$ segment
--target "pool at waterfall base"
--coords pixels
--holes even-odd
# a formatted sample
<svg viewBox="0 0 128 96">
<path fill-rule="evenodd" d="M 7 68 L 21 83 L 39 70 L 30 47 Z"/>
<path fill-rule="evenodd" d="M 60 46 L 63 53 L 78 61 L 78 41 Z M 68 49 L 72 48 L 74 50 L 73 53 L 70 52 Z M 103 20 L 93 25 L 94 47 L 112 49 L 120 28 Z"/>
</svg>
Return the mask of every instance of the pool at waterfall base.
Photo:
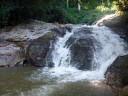
<svg viewBox="0 0 128 96">
<path fill-rule="evenodd" d="M 110 29 L 104 26 L 100 27 L 96 25 L 92 26 L 82 25 L 80 26 L 74 26 L 73 25 L 71 33 L 67 30 L 66 34 L 62 37 L 58 37 L 55 42 L 54 47 L 50 55 L 51 55 L 54 66 L 52 69 L 47 66 L 43 68 L 39 67 L 27 66 L 29 67 L 9 67 L 1 68 L 0 71 L 0 95 L 3 96 L 118 96 L 118 91 L 113 90 L 102 82 L 104 80 L 104 76 L 107 69 L 119 55 L 120 56 L 127 54 L 124 41 L 120 38 L 121 37 L 110 30 Z M 77 47 L 80 49 L 75 50 L 75 47 Z M 84 66 L 84 63 L 88 67 Z M 72 40 L 72 42 L 69 41 Z M 83 52 L 80 51 L 83 50 Z"/>
<path fill-rule="evenodd" d="M 48 74 L 41 72 L 44 70 L 41 68 L 36 68 L 32 66 L 28 66 L 30 67 L 17 67 L 5 68 L 1 68 L 0 72 L 0 76 L 2 76 L 2 78 L 0 78 L 0 87 L 1 85 L 0 94 L 2 96 L 118 96 L 117 94 L 118 92 L 113 91 L 111 88 L 106 85 L 105 85 L 98 81 L 90 82 L 86 80 L 70 81 L 60 81 L 64 78 L 66 78 L 62 75 L 61 77 L 56 77 L 54 76 L 52 77 Z"/>
</svg>

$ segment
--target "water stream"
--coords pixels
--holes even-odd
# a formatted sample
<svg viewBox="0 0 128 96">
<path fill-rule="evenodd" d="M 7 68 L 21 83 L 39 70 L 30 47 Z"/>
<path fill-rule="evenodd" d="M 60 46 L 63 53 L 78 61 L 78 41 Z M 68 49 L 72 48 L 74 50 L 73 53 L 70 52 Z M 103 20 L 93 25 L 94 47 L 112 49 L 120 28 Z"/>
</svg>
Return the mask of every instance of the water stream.
<svg viewBox="0 0 128 96">
<path fill-rule="evenodd" d="M 126 54 L 124 41 L 120 38 L 120 36 L 111 31 L 109 28 L 102 26 L 104 27 L 98 27 L 97 25 L 91 26 L 84 25 L 80 26 L 73 26 L 71 33 L 67 31 L 64 37 L 58 37 L 58 38 L 55 44 L 54 49 L 51 54 L 52 55 L 53 63 L 55 64 L 53 68 L 49 68 L 47 67 L 43 68 L 39 68 L 27 67 L 19 70 L 16 68 L 10 68 L 8 69 L 4 68 L 0 70 L 1 71 L 0 73 L 3 77 L 0 80 L 1 81 L 0 85 L 2 86 L 1 89 L 0 95 L 5 96 L 35 96 L 117 96 L 111 89 L 104 85 L 100 82 L 104 78 L 104 74 L 106 71 L 108 66 L 111 65 L 114 60 L 119 56 L 124 55 Z M 95 38 L 92 40 L 96 40 L 93 46 L 92 53 L 93 51 L 93 57 L 91 63 L 91 68 L 88 70 L 80 70 L 75 66 L 73 65 L 71 61 L 72 57 L 70 48 L 73 44 L 72 43 L 69 47 L 67 44 L 68 39 L 77 33 L 77 31 L 79 35 L 79 29 L 84 29 L 82 28 L 87 28 L 90 30 L 91 34 L 89 34 L 88 38 L 93 37 L 91 38 Z M 83 39 L 87 36 L 81 35 L 80 35 Z M 78 36 L 77 39 L 75 40 L 78 40 Z M 86 30 L 85 33 L 86 35 Z M 7 82 L 6 84 L 4 83 Z"/>
<path fill-rule="evenodd" d="M 69 32 L 68 31 L 64 37 L 60 37 L 56 43 L 55 48 L 52 55 L 53 55 L 53 62 L 55 63 L 55 67 L 52 69 L 50 71 L 52 75 L 55 75 L 59 77 L 62 75 L 66 75 L 64 79 L 64 80 L 71 81 L 75 81 L 85 79 L 90 81 L 95 80 L 100 80 L 104 78 L 104 73 L 106 72 L 107 68 L 118 56 L 125 55 L 126 53 L 124 49 L 125 48 L 125 44 L 121 38 L 120 39 L 119 35 L 113 33 L 109 28 L 105 27 L 92 26 L 88 26 L 84 25 L 86 26 L 78 26 L 73 29 L 71 33 Z M 92 65 L 91 63 L 92 68 L 90 70 L 86 71 L 78 70 L 74 65 L 73 67 L 71 63 L 70 62 L 71 57 L 70 52 L 70 46 L 67 46 L 65 45 L 67 40 L 73 35 L 75 31 L 80 29 L 78 28 L 85 28 L 83 27 L 88 27 L 93 32 L 90 35 L 94 37 L 96 41 L 94 44 L 94 50 L 92 50 L 94 56 L 92 59 Z"/>
</svg>

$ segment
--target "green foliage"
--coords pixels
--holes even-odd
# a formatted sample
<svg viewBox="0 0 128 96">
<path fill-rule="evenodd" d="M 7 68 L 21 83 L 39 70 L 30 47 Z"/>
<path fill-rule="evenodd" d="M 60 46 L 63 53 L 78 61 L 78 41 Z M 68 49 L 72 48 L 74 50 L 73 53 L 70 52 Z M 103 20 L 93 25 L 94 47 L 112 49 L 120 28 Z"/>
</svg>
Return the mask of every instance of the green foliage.
<svg viewBox="0 0 128 96">
<path fill-rule="evenodd" d="M 19 23 L 25 21 L 27 19 L 33 19 L 42 20 L 48 22 L 54 22 L 54 20 L 59 22 L 59 21 L 61 22 L 63 18 L 64 14 L 63 8 L 67 7 L 64 5 L 66 4 L 64 0 L 58 1 L 60 0 L 2 0 L 4 1 L 0 1 L 0 26 L 3 27 L 9 25 L 11 25 Z"/>
<path fill-rule="evenodd" d="M 98 6 L 102 5 L 103 4 L 107 7 L 111 7 L 111 5 L 113 1 L 114 0 L 81 0 L 81 5 L 82 9 L 88 9 L 89 10 L 94 9 Z M 78 0 L 69 0 L 69 4 L 70 8 L 77 8 L 78 2 Z"/>
<path fill-rule="evenodd" d="M 107 14 L 113 13 L 113 10 L 112 12 L 111 7 L 113 0 L 81 0 L 81 9 L 83 10 L 79 11 L 77 8 L 78 0 L 69 0 L 69 8 L 66 7 L 66 0 L 2 0 L 4 1 L 0 1 L 0 26 L 3 27 L 9 25 L 13 25 L 24 21 L 28 19 L 35 19 L 47 22 L 52 22 L 67 23 L 71 23 L 75 24 L 82 23 L 90 24 L 94 22 L 96 20 Z M 100 7 L 97 7 L 98 6 Z"/>
<path fill-rule="evenodd" d="M 13 10 L 14 10 L 15 7 L 13 3 L 14 2 L 8 1 L 5 3 L 5 2 L 1 5 L 0 10 L 0 24 L 1 26 L 5 26 L 8 25 L 8 21 L 10 16 L 10 13 L 9 12 Z"/>
<path fill-rule="evenodd" d="M 46 11 L 46 13 L 42 15 L 44 17 L 37 20 L 41 20 L 47 22 L 56 22 L 63 23 L 63 21 L 65 14 L 66 2 L 64 0 L 58 1 L 60 0 L 56 0 L 52 1 L 50 6 Z"/>
<path fill-rule="evenodd" d="M 115 5 L 116 5 L 118 10 L 116 11 L 124 11 L 122 12 L 128 11 L 128 0 L 115 0 Z"/>
<path fill-rule="evenodd" d="M 111 10 L 107 10 L 103 11 L 97 9 L 93 10 L 82 10 L 80 11 L 76 8 L 68 8 L 66 11 L 65 20 L 64 18 L 64 23 L 71 23 L 76 24 L 80 23 L 78 24 L 82 23 L 91 24 L 95 21 L 99 19 L 103 16 L 109 14 L 113 13 L 115 12 Z"/>
</svg>

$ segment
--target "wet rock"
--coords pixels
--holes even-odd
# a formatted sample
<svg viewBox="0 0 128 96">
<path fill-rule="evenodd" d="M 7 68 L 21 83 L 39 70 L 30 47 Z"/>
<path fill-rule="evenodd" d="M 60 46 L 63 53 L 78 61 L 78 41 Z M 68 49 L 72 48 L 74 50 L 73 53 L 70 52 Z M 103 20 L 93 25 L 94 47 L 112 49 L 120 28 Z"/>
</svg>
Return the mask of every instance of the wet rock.
<svg viewBox="0 0 128 96">
<path fill-rule="evenodd" d="M 123 87 L 126 85 L 128 85 L 128 74 L 127 76 L 128 72 L 128 55 L 124 55 L 126 56 L 121 56 L 116 59 L 111 66 L 107 69 L 106 76 L 106 81 L 108 85 L 122 88 Z"/>
<path fill-rule="evenodd" d="M 91 67 L 91 62 L 93 57 L 92 46 L 93 46 L 92 41 L 91 39 L 80 39 L 78 40 L 72 45 L 70 49 L 71 49 L 71 64 L 75 66 L 79 69 L 82 70 L 86 70 L 84 69 L 89 70 Z"/>
<path fill-rule="evenodd" d="M 17 63 L 16 62 L 16 66 L 24 66 L 24 61 L 21 61 Z"/>
<path fill-rule="evenodd" d="M 50 47 L 58 35 L 59 36 L 64 36 L 65 32 L 65 29 L 62 27 L 61 26 L 50 23 L 47 23 L 35 20 L 30 20 L 22 24 L 20 24 L 16 26 L 4 28 L 0 30 L 0 42 L 4 42 L 5 43 L 4 46 L 0 44 L 0 48 L 4 47 L 7 43 L 16 45 L 16 47 L 13 46 L 13 48 L 6 49 L 5 47 L 4 51 L 6 52 L 7 51 L 10 53 L 5 53 L 8 55 L 1 56 L 1 58 L 0 59 L 3 60 L 0 64 L 1 66 L 6 65 L 12 64 L 15 65 L 22 65 L 17 55 L 21 54 L 22 53 L 17 53 L 19 52 L 26 52 L 25 60 L 26 60 L 30 61 L 30 65 L 31 63 L 37 66 L 45 66 L 46 61 L 47 61 L 46 58 L 49 60 L 49 62 L 47 62 L 47 66 L 52 66 L 52 63 L 48 63 L 51 62 L 49 58 L 51 58 L 50 53 L 52 49 L 52 47 Z M 3 50 L 4 49 L 0 49 L 0 54 Z M 18 59 L 14 60 L 14 57 Z M 4 59 L 7 58 L 7 60 Z"/>
<path fill-rule="evenodd" d="M 72 31 L 72 28 L 73 24 L 63 24 L 62 26 L 62 24 L 59 26 L 70 32 Z"/>
<path fill-rule="evenodd" d="M 47 66 L 52 67 L 54 66 L 52 62 L 51 64 L 52 60 L 52 58 L 51 53 L 53 49 L 53 45 L 57 37 L 58 36 L 63 35 L 59 33 L 57 29 L 57 31 L 55 30 L 52 32 L 50 32 L 39 38 L 32 41 L 30 45 L 28 46 L 27 51 L 27 56 L 29 60 L 30 60 L 32 64 L 40 67 L 44 67 Z"/>
<path fill-rule="evenodd" d="M 60 28 L 62 27 L 58 28 L 51 29 L 52 32 L 56 32 L 54 33 L 61 37 L 65 35 L 66 31 L 65 28 Z"/>
<path fill-rule="evenodd" d="M 93 49 L 94 51 L 93 40 L 95 38 L 91 37 L 90 33 L 91 35 L 91 31 L 89 29 L 85 28 L 81 28 L 77 30 L 71 38 L 69 38 L 69 40 L 67 42 L 67 46 L 71 47 L 70 48 L 71 54 L 71 64 L 77 68 L 81 70 L 89 70 L 91 67 L 91 63 L 93 56 Z"/>
<path fill-rule="evenodd" d="M 21 61 L 25 60 L 25 56 L 24 52 L 20 49 L 20 47 L 15 46 L 17 45 L 12 44 L 2 47 L 0 47 L 0 66 L 13 66 L 17 64 L 19 62 L 23 62 Z"/>
</svg>

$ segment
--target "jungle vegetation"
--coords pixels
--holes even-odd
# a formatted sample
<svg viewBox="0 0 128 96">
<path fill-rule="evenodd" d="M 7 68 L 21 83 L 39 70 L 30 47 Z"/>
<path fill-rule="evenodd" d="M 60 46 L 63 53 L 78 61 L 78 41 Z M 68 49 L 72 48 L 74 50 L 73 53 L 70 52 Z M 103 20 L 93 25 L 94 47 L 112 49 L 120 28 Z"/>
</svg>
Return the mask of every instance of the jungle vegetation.
<svg viewBox="0 0 128 96">
<path fill-rule="evenodd" d="M 26 20 L 30 19 L 34 19 L 46 22 L 52 22 L 52 23 L 56 22 L 65 24 L 66 23 L 80 24 L 82 23 L 91 24 L 103 16 L 107 14 L 110 14 L 115 12 L 120 13 L 127 13 L 128 9 L 128 0 L 1 0 L 0 3 L 0 27 L 6 27 L 4 26 L 14 25 L 25 21 Z"/>
</svg>

